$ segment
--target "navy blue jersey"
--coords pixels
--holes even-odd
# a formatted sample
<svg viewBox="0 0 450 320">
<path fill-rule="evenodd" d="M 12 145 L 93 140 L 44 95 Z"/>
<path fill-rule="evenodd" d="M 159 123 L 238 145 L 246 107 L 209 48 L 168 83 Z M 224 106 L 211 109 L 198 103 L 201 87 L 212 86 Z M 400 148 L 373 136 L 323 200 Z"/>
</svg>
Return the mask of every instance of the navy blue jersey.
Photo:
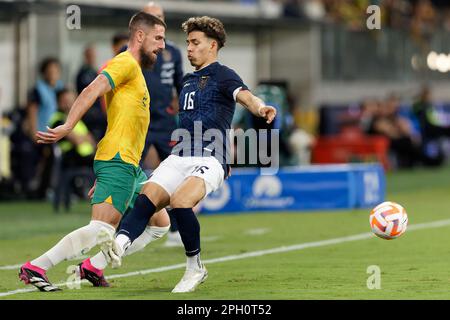
<svg viewBox="0 0 450 320">
<path fill-rule="evenodd" d="M 168 132 L 169 138 L 171 132 L 176 129 L 177 125 L 174 111 L 170 108 L 172 101 L 174 88 L 179 95 L 181 90 L 182 78 L 183 78 L 182 59 L 180 50 L 170 41 L 166 41 L 165 50 L 157 56 L 157 60 L 154 66 L 151 70 L 143 70 L 143 74 L 150 94 L 150 107 L 151 117 L 149 129 L 149 135 L 152 132 Z"/>
<path fill-rule="evenodd" d="M 234 113 L 235 109 L 235 101 L 237 92 L 248 89 L 239 76 L 231 69 L 216 62 L 200 70 L 186 75 L 183 79 L 183 87 L 179 96 L 179 125 L 180 129 L 188 131 L 190 135 L 190 139 L 180 138 L 177 144 L 173 147 L 172 154 L 183 156 L 215 156 L 224 167 L 229 159 L 229 131 Z M 212 135 L 207 135 L 209 129 Z M 188 149 L 191 154 L 186 154 Z"/>
</svg>

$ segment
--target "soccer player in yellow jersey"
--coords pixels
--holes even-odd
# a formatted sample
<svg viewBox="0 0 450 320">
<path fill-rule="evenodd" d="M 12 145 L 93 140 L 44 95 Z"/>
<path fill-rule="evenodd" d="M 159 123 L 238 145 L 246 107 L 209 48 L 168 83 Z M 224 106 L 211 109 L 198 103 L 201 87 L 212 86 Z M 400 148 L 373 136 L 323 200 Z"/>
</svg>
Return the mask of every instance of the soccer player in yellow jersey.
<svg viewBox="0 0 450 320">
<path fill-rule="evenodd" d="M 158 18 L 140 11 L 132 17 L 129 24 L 130 39 L 127 50 L 113 58 L 99 76 L 81 93 L 72 106 L 64 124 L 52 129 L 48 128 L 47 132 L 37 132 L 38 143 L 54 143 L 68 135 L 98 97 L 106 95 L 108 128 L 104 137 L 99 143 L 94 163 L 94 170 L 97 179 L 92 202 L 92 216 L 89 224 L 70 233 L 43 255 L 23 265 L 20 269 L 19 278 L 27 284 L 31 284 L 44 292 L 60 290 L 49 282 L 45 272 L 60 262 L 85 253 L 98 244 L 99 231 L 106 232 L 112 237 L 124 213 L 132 202 L 140 181 L 145 181 L 146 177 L 139 167 L 140 160 L 150 120 L 149 106 L 150 99 L 141 68 L 149 68 L 156 62 L 157 56 L 165 47 L 165 23 Z M 156 227 L 153 237 L 162 236 L 168 229 L 169 221 L 166 210 L 160 210 L 158 219 L 160 228 Z M 87 261 L 88 269 L 96 271 L 95 261 Z M 103 275 L 93 272 L 88 276 L 97 277 L 96 281 L 104 280 Z M 83 276 L 95 284 L 102 285 L 85 275 Z"/>
</svg>

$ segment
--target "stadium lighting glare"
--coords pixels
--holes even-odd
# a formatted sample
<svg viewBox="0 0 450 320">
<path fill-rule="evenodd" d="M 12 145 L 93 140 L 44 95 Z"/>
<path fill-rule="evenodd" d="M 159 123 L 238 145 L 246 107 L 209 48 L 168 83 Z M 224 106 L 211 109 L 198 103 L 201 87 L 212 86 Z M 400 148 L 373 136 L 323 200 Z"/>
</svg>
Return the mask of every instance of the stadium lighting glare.
<svg viewBox="0 0 450 320">
<path fill-rule="evenodd" d="M 436 62 L 437 70 L 443 73 L 445 73 L 449 71 L 450 69 L 450 61 L 447 55 L 445 54 L 439 54 L 437 59 Z"/>
<path fill-rule="evenodd" d="M 427 59 L 427 65 L 429 69 L 443 73 L 446 73 L 450 71 L 450 54 L 446 54 L 442 53 L 439 54 L 434 51 L 432 51 L 428 54 Z M 412 63 L 414 68 L 414 57 L 413 57 Z"/>
<path fill-rule="evenodd" d="M 427 63 L 428 67 L 432 70 L 437 70 L 437 62 L 438 56 L 436 52 L 432 51 L 428 54 L 427 61 Z"/>
</svg>

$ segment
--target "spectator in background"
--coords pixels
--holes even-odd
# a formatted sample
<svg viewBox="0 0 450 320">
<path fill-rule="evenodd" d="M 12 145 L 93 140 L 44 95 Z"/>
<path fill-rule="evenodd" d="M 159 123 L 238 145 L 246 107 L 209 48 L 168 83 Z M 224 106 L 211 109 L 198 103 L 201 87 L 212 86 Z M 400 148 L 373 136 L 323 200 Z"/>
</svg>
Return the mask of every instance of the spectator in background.
<svg viewBox="0 0 450 320">
<path fill-rule="evenodd" d="M 418 0 L 414 8 L 414 12 L 411 21 L 411 28 L 412 36 L 421 44 L 429 42 L 431 36 L 436 29 L 438 20 L 437 13 L 431 1 L 429 0 Z"/>
<path fill-rule="evenodd" d="M 80 68 L 77 74 L 76 79 L 76 83 L 77 93 L 79 94 L 85 87 L 91 83 L 93 79 L 97 76 L 97 70 L 95 66 L 96 60 L 96 51 L 94 45 L 88 44 L 85 48 L 83 53 L 84 57 L 83 65 Z"/>
<path fill-rule="evenodd" d="M 43 60 L 40 66 L 40 73 L 41 77 L 37 80 L 35 87 L 30 91 L 27 107 L 27 117 L 24 129 L 32 141 L 35 141 L 35 133 L 42 130 L 46 131 L 50 119 L 57 109 L 57 105 L 56 92 L 62 88 L 63 84 L 60 78 L 61 71 L 59 62 L 56 58 L 50 57 Z M 49 185 L 52 162 L 52 149 L 48 146 L 34 144 L 33 149 L 30 154 L 29 164 L 32 180 L 30 188 L 36 191 L 35 197 L 39 199 L 44 199 Z"/>
<path fill-rule="evenodd" d="M 366 133 L 371 133 L 371 132 L 373 126 L 373 122 L 374 122 L 379 111 L 379 103 L 380 102 L 375 99 L 369 98 L 363 101 L 361 105 L 361 112 L 359 120 L 360 127 L 363 132 Z"/>
<path fill-rule="evenodd" d="M 413 105 L 413 111 L 419 123 L 424 147 L 424 153 L 426 157 L 426 164 L 431 165 L 441 165 L 444 159 L 444 153 L 440 144 L 441 137 L 450 137 L 450 124 L 445 116 L 441 116 L 438 109 L 433 106 L 431 98 L 431 91 L 429 87 L 424 86 L 416 101 Z"/>
<path fill-rule="evenodd" d="M 114 35 L 112 39 L 112 46 L 113 56 L 115 56 L 123 51 L 126 47 L 129 40 L 129 37 L 127 33 L 118 33 Z"/>
<path fill-rule="evenodd" d="M 43 60 L 40 66 L 40 73 L 41 77 L 37 80 L 35 87 L 30 92 L 27 106 L 28 126 L 28 131 L 30 138 L 35 139 L 34 136 L 37 131 L 45 131 L 51 117 L 57 109 L 56 92 L 63 87 L 62 81 L 60 79 L 61 71 L 59 62 L 56 58 L 50 57 Z"/>
<path fill-rule="evenodd" d="M 410 168 L 423 161 L 423 158 L 420 141 L 414 134 L 413 130 L 409 121 L 399 115 L 399 98 L 394 95 L 390 95 L 387 100 L 382 103 L 374 117 L 369 132 L 386 136 L 390 142 L 390 150 L 394 154 L 397 168 Z"/>
<path fill-rule="evenodd" d="M 113 57 L 126 50 L 129 38 L 128 34 L 124 33 L 117 33 L 112 37 L 111 42 L 111 47 L 113 54 L 112 58 Z M 99 68 L 99 73 L 105 68 L 111 59 L 109 59 Z"/>
<path fill-rule="evenodd" d="M 54 158 L 60 161 L 54 161 L 54 168 L 52 180 L 55 181 L 53 185 L 54 191 L 54 200 L 53 202 L 55 211 L 58 212 L 62 201 L 67 212 L 69 211 L 71 202 L 72 195 L 76 193 L 82 198 L 86 197 L 88 189 L 95 179 L 91 166 L 94 159 L 95 147 L 96 143 L 87 126 L 80 120 L 76 125 L 72 132 L 62 139 L 57 142 L 59 152 L 55 152 L 59 157 Z M 58 109 L 50 121 L 50 126 L 53 128 L 65 123 L 68 113 L 76 98 L 75 93 L 67 88 L 64 88 L 57 93 Z"/>
<path fill-rule="evenodd" d="M 96 142 L 93 136 L 84 122 L 80 120 L 70 134 L 69 134 L 58 142 L 58 146 L 60 147 L 62 154 L 62 166 L 63 168 L 83 167 L 81 166 L 90 167 L 94 159 L 94 155 Z M 67 88 L 64 88 L 57 92 L 58 111 L 55 113 L 50 121 L 50 126 L 53 128 L 65 123 L 68 113 L 76 98 L 75 93 Z"/>
<path fill-rule="evenodd" d="M 436 139 L 442 137 L 450 137 L 450 123 L 446 122 L 444 117 L 440 117 L 439 113 L 434 107 L 432 103 L 431 96 L 431 91 L 429 87 L 426 86 L 422 88 L 421 92 L 416 101 L 413 105 L 413 110 L 419 122 L 424 139 Z"/>
<path fill-rule="evenodd" d="M 94 45 L 88 45 L 84 50 L 84 62 L 79 71 L 76 77 L 76 83 L 77 93 L 79 94 L 97 77 L 96 58 L 96 51 Z M 94 137 L 95 141 L 99 142 L 104 135 L 107 126 L 105 113 L 103 112 L 99 98 L 88 111 L 83 118 L 85 124 Z"/>
</svg>

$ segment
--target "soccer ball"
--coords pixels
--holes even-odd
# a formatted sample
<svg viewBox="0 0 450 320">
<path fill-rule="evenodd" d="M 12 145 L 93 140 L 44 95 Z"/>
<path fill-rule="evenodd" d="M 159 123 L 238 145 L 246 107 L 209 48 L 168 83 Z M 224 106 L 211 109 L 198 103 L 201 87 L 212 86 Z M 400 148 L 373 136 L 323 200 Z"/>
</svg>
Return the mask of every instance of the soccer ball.
<svg viewBox="0 0 450 320">
<path fill-rule="evenodd" d="M 373 233 L 377 236 L 381 238 L 389 240 L 398 238 L 405 232 L 407 227 L 408 219 L 406 211 L 402 206 L 397 203 L 389 201 L 387 201 L 378 205 L 371 211 L 370 218 L 370 225 Z"/>
</svg>

